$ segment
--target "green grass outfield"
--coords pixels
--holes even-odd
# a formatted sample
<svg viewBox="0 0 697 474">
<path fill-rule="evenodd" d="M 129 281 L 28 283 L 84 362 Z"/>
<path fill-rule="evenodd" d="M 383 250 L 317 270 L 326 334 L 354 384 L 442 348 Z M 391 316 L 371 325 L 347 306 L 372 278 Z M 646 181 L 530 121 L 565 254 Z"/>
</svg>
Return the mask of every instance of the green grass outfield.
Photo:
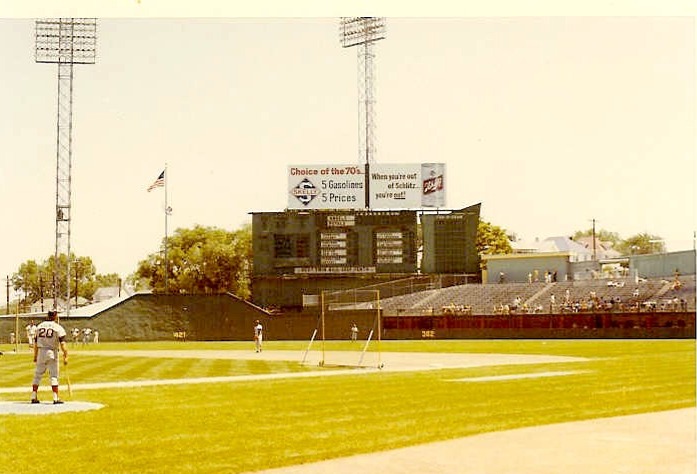
<svg viewBox="0 0 697 474">
<path fill-rule="evenodd" d="M 309 462 L 527 426 L 684 408 L 695 406 L 695 340 L 595 340 L 449 341 L 381 341 L 381 351 L 532 354 L 584 357 L 590 361 L 562 363 L 403 372 L 347 373 L 341 376 L 129 388 L 75 390 L 72 400 L 105 404 L 101 410 L 45 415 L 0 415 L 0 472 L 22 473 L 47 471 L 59 473 L 235 473 Z M 71 348 L 69 371 L 72 384 L 103 382 L 278 373 L 321 369 L 284 361 L 191 359 L 81 356 L 82 347 Z M 28 401 L 33 368 L 29 350 L 9 355 L 7 345 L 0 347 L 6 354 L 0 358 L 0 387 L 27 387 L 26 393 L 0 393 L 0 401 Z M 92 344 L 89 350 L 181 350 L 224 349 L 253 350 L 250 342 Z M 515 379 L 473 383 L 454 383 L 452 379 L 548 371 L 579 371 L 569 376 Z M 265 342 L 265 350 L 298 350 L 299 360 L 307 342 Z M 351 343 L 331 341 L 325 348 L 332 350 L 349 350 Z M 40 394 L 44 400 L 50 399 L 45 379 Z"/>
</svg>

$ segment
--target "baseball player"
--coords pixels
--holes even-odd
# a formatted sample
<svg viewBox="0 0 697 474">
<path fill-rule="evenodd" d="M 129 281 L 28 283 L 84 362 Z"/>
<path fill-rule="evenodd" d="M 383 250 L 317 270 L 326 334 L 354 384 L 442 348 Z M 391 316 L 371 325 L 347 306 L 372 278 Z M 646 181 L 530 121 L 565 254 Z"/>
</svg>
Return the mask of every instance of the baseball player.
<svg viewBox="0 0 697 474">
<path fill-rule="evenodd" d="M 34 342 L 36 335 L 37 326 L 35 324 L 33 320 L 32 319 L 28 325 L 27 325 L 25 329 L 26 329 L 28 344 L 31 347 L 33 347 Z"/>
<path fill-rule="evenodd" d="M 53 404 L 62 404 L 58 394 L 59 384 L 58 379 L 59 373 L 58 356 L 59 348 L 63 354 L 63 363 L 67 365 L 68 359 L 67 345 L 65 341 L 66 333 L 65 329 L 56 321 L 57 315 L 56 311 L 50 310 L 46 320 L 40 323 L 37 327 L 37 331 L 36 340 L 34 346 L 34 360 L 36 367 L 32 387 L 32 391 L 31 404 L 40 403 L 37 394 L 40 381 L 47 369 L 49 370 L 50 381 L 53 393 Z"/>
<path fill-rule="evenodd" d="M 92 328 L 87 327 L 82 330 L 83 337 L 82 335 L 82 345 L 85 346 L 89 344 L 91 339 L 92 332 Z"/>
<path fill-rule="evenodd" d="M 261 352 L 262 348 L 263 332 L 263 328 L 259 320 L 255 320 L 254 332 L 254 336 L 256 352 Z"/>
<path fill-rule="evenodd" d="M 77 344 L 79 340 L 80 332 L 81 332 L 79 328 L 75 327 L 71 330 L 71 335 L 73 343 L 73 346 L 77 346 Z"/>
</svg>

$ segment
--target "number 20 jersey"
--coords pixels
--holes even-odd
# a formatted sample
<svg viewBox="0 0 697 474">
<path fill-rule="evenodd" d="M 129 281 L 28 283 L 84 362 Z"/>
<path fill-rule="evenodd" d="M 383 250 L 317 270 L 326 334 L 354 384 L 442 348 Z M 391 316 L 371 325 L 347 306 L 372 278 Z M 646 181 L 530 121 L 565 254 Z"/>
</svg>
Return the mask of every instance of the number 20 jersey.
<svg viewBox="0 0 697 474">
<path fill-rule="evenodd" d="M 51 349 L 56 350 L 58 349 L 60 340 L 66 336 L 66 331 L 62 326 L 54 321 L 43 321 L 37 326 L 36 341 L 38 348 L 43 349 Z"/>
</svg>

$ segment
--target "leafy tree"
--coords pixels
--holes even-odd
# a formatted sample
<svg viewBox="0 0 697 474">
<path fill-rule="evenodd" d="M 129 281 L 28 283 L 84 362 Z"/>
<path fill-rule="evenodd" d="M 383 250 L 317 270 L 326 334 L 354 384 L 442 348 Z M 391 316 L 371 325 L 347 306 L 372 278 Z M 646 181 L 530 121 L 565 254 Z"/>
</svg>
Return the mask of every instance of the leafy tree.
<svg viewBox="0 0 697 474">
<path fill-rule="evenodd" d="M 115 273 L 105 274 L 94 274 L 92 279 L 78 270 L 78 278 L 79 284 L 78 288 L 80 297 L 81 296 L 91 300 L 98 288 L 107 287 L 118 287 L 121 283 L 121 279 L 119 275 Z M 72 272 L 75 276 L 75 269 L 73 268 Z M 74 292 L 74 286 L 71 291 Z"/>
<path fill-rule="evenodd" d="M 618 233 L 602 229 L 596 230 L 595 234 L 597 242 L 610 242 L 615 249 L 621 243 L 622 239 Z M 576 240 L 583 237 L 593 237 L 593 228 L 583 231 L 576 231 L 571 239 Z"/>
<path fill-rule="evenodd" d="M 659 236 L 654 235 L 647 233 L 640 233 L 632 236 L 626 239 L 622 239 L 618 233 L 600 229 L 602 230 L 596 230 L 596 238 L 601 242 L 611 242 L 614 249 L 624 255 L 630 255 L 645 254 L 665 252 L 666 248 L 664 240 Z M 580 238 L 593 235 L 592 229 L 575 232 L 573 239 L 576 240 Z"/>
<path fill-rule="evenodd" d="M 624 240 L 619 244 L 617 250 L 624 255 L 635 255 L 657 253 L 665 252 L 666 248 L 664 240 L 659 236 L 646 233 L 639 233 Z"/>
<path fill-rule="evenodd" d="M 97 275 L 91 257 L 77 257 L 71 253 L 71 273 L 69 281 L 65 273 L 67 258 L 65 254 L 60 254 L 59 259 L 58 271 L 56 277 L 57 292 L 60 298 L 66 298 L 68 284 L 70 284 L 71 299 L 75 297 L 76 287 L 78 296 L 90 300 L 98 286 L 114 286 L 104 283 L 118 281 L 118 275 L 114 274 L 108 275 Z M 13 289 L 21 293 L 23 304 L 27 307 L 43 298 L 54 298 L 54 281 L 55 255 L 52 255 L 39 264 L 34 260 L 29 260 L 21 264 L 19 268 L 11 277 Z"/>
<path fill-rule="evenodd" d="M 21 264 L 18 270 L 11 276 L 13 289 L 22 294 L 22 300 L 29 304 L 39 300 L 42 297 L 52 298 L 54 290 L 53 285 L 53 273 L 55 257 L 53 255 L 40 264 L 33 260 L 29 260 Z M 59 283 L 58 294 L 66 295 L 66 288 L 67 284 L 64 269 L 58 276 L 57 281 Z M 59 257 L 61 271 L 64 267 L 65 255 Z"/>
<path fill-rule="evenodd" d="M 500 227 L 480 219 L 478 226 L 477 241 L 476 245 L 477 249 L 480 254 L 505 254 L 512 253 L 513 251 L 509 238 L 505 230 Z"/>
<path fill-rule="evenodd" d="M 129 285 L 137 291 L 141 291 L 152 290 L 149 278 L 140 277 L 137 270 L 126 277 L 125 281 L 125 285 Z"/>
<path fill-rule="evenodd" d="M 217 293 L 230 291 L 243 298 L 248 298 L 250 293 L 249 270 L 251 266 L 251 225 L 247 225 L 240 229 L 232 232 L 213 227 L 204 227 L 198 225 L 190 229 L 177 229 L 167 242 L 167 288 L 169 292 L 182 293 Z M 149 255 L 147 259 L 140 262 L 133 280 L 146 279 L 153 291 L 160 292 L 165 291 L 164 264 L 164 251 Z"/>
</svg>

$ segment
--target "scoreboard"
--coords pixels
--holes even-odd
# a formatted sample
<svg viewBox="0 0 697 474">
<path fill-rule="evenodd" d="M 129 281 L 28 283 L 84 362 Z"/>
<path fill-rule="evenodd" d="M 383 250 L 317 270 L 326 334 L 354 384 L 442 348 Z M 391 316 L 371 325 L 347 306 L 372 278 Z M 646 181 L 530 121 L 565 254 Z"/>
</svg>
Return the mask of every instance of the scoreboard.
<svg viewBox="0 0 697 474">
<path fill-rule="evenodd" d="M 301 211 L 288 210 L 284 212 L 253 213 L 252 231 L 255 275 L 316 275 L 390 273 L 415 273 L 417 269 L 417 216 L 415 211 L 325 210 Z"/>
<path fill-rule="evenodd" d="M 421 220 L 423 235 L 423 259 L 421 263 L 421 270 L 425 273 L 458 273 L 475 274 L 479 272 L 479 257 L 476 244 L 481 204 L 477 204 L 466 208 L 446 214 L 438 214 L 422 215 Z"/>
</svg>

